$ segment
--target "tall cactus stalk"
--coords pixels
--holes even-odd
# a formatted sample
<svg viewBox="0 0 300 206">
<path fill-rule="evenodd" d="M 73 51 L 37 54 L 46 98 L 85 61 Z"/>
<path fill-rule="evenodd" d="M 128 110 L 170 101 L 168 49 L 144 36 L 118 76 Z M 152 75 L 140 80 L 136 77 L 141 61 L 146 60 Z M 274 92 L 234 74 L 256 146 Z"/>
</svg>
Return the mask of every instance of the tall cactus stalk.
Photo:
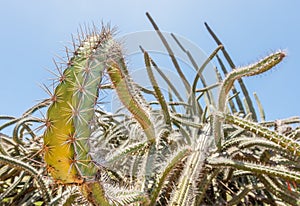
<svg viewBox="0 0 300 206">
<path fill-rule="evenodd" d="M 106 204 L 103 197 L 103 189 L 99 182 L 95 178 L 99 169 L 93 161 L 89 153 L 90 151 L 88 140 L 91 134 L 91 127 L 95 113 L 94 109 L 98 96 L 99 85 L 102 78 L 103 71 L 106 67 L 107 60 L 110 58 L 119 58 L 118 46 L 112 38 L 113 35 L 109 29 L 103 27 L 101 34 L 94 33 L 88 34 L 74 53 L 74 57 L 69 60 L 68 66 L 63 73 L 55 90 L 53 95 L 50 99 L 52 102 L 47 112 L 46 124 L 47 128 L 44 134 L 44 156 L 48 171 L 56 182 L 64 184 L 83 184 L 82 188 L 88 199 L 93 199 L 92 201 L 101 201 L 103 206 Z M 100 198 L 94 197 L 98 190 Z"/>
<path fill-rule="evenodd" d="M 88 154 L 88 148 L 87 139 L 90 134 L 90 125 L 93 115 L 93 109 L 97 96 L 98 86 L 101 79 L 101 73 L 104 68 L 104 63 L 95 58 L 97 55 L 96 50 L 103 41 L 107 41 L 107 33 L 104 32 L 100 35 L 91 36 L 84 40 L 76 51 L 74 57 L 70 59 L 68 68 L 63 73 L 59 80 L 60 81 L 54 92 L 53 96 L 50 99 L 52 102 L 47 112 L 46 124 L 47 128 L 44 134 L 44 144 L 45 160 L 49 171 L 54 179 L 62 183 L 82 183 L 84 179 L 83 175 L 91 176 L 96 171 L 88 171 L 86 168 L 91 164 L 91 160 Z"/>
</svg>

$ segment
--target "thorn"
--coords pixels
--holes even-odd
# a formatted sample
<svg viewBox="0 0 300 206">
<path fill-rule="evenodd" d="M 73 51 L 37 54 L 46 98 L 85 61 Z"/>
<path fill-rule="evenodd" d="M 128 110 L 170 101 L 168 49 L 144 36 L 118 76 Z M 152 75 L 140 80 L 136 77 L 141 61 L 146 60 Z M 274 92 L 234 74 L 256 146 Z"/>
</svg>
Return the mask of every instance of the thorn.
<svg viewBox="0 0 300 206">
<path fill-rule="evenodd" d="M 55 65 L 56 70 L 58 71 L 59 75 L 55 72 L 54 72 L 51 70 L 46 68 L 46 70 L 56 77 L 57 78 L 50 78 L 50 80 L 55 80 L 54 84 L 58 82 L 59 82 L 60 77 L 63 75 L 61 68 L 57 65 L 57 63 L 53 58 L 53 61 Z"/>
<path fill-rule="evenodd" d="M 68 63 L 64 58 L 57 54 L 54 54 L 56 58 L 58 58 L 64 65 L 68 65 Z"/>
<path fill-rule="evenodd" d="M 48 164 L 46 166 L 47 173 L 54 174 L 52 173 L 56 172 L 56 169 L 52 166 Z"/>
<path fill-rule="evenodd" d="M 71 35 L 73 48 L 74 53 L 76 50 L 76 43 L 74 37 L 74 35 L 72 33 Z"/>
<path fill-rule="evenodd" d="M 39 151 L 42 153 L 47 153 L 47 155 L 52 156 L 53 155 L 52 148 L 53 150 L 54 146 L 48 146 L 48 143 L 44 143 L 42 149 Z"/>
<path fill-rule="evenodd" d="M 45 84 L 40 85 L 40 87 L 50 96 L 49 101 L 51 101 L 53 103 L 57 102 L 57 95 L 52 93 Z"/>
<path fill-rule="evenodd" d="M 77 30 L 77 35 L 78 41 L 80 46 L 79 47 L 83 44 L 82 43 L 79 30 Z"/>
<path fill-rule="evenodd" d="M 68 47 L 65 46 L 65 50 L 68 62 L 68 66 L 69 64 L 69 63 L 71 59 L 70 59 Z"/>
<path fill-rule="evenodd" d="M 86 36 L 83 29 L 82 25 L 79 26 L 82 38 L 83 39 L 85 39 Z"/>
<path fill-rule="evenodd" d="M 92 22 L 92 25 L 94 34 L 99 33 L 97 32 L 98 30 L 94 22 Z"/>
<path fill-rule="evenodd" d="M 54 128 L 53 121 L 48 118 L 47 118 L 44 120 L 45 124 L 43 124 L 47 127 L 45 128 L 50 131 Z"/>
</svg>

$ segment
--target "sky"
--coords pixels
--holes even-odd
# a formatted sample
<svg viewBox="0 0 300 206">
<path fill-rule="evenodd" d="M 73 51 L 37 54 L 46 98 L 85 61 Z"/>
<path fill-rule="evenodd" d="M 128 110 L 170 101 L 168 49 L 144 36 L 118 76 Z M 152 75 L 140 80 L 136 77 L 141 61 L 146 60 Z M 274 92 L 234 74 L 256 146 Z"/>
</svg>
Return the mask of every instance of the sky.
<svg viewBox="0 0 300 206">
<path fill-rule="evenodd" d="M 79 25 L 93 23 L 98 24 L 102 22 L 117 26 L 119 35 L 125 35 L 129 33 L 154 30 L 146 17 L 145 12 L 149 12 L 159 26 L 162 31 L 175 33 L 192 42 L 209 55 L 217 46 L 203 26 L 205 21 L 210 25 L 222 41 L 237 66 L 243 66 L 255 62 L 272 52 L 283 49 L 288 52 L 287 58 L 273 70 L 258 76 L 244 79 L 250 93 L 257 92 L 265 109 L 267 119 L 271 120 L 300 115 L 300 110 L 298 102 L 300 98 L 300 70 L 298 61 L 300 60 L 300 23 L 300 2 L 295 0 L 285 1 L 264 0 L 240 1 L 229 0 L 223 1 L 207 1 L 199 0 L 181 1 L 169 0 L 155 1 L 137 0 L 115 1 L 87 0 L 83 1 L 77 0 L 54 0 L 50 1 L 32 0 L 21 1 L 12 0 L 0 2 L 0 62 L 0 115 L 12 115 L 17 117 L 39 101 L 47 97 L 46 93 L 39 85 L 44 84 L 49 85 L 49 78 L 53 78 L 52 74 L 46 70 L 54 70 L 55 66 L 52 60 L 57 56 L 64 56 L 64 46 L 70 46 L 71 34 L 76 34 Z"/>
</svg>

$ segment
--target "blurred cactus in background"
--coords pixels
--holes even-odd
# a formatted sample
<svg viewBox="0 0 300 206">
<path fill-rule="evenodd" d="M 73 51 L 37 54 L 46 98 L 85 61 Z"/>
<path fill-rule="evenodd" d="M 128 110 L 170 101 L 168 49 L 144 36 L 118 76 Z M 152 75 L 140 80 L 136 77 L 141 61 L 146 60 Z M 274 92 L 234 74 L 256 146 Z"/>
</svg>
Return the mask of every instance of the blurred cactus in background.
<svg viewBox="0 0 300 206">
<path fill-rule="evenodd" d="M 191 81 L 185 74 L 169 43 L 150 15 L 146 13 L 168 54 L 178 76 L 178 82 L 172 82 L 143 45 L 139 46 L 144 58 L 145 69 L 143 74 L 150 82 L 152 88 L 146 88 L 135 82 L 130 73 L 121 43 L 115 39 L 114 32 L 109 26 L 102 26 L 100 32 L 96 27 L 83 29 L 74 45 L 74 52 L 67 51 L 68 59 L 63 71 L 57 62 L 57 77 L 52 86 L 53 92 L 45 85 L 45 89 L 50 97 L 34 106 L 18 118 L 10 116 L 0 116 L 3 123 L 0 127 L 0 197 L 1 205 L 173 205 L 300 205 L 300 170 L 299 159 L 300 155 L 299 128 L 293 126 L 300 122 L 299 116 L 273 121 L 266 121 L 264 111 L 256 93 L 253 102 L 243 81 L 243 77 L 256 75 L 269 70 L 282 61 L 286 54 L 282 51 L 276 52 L 249 66 L 237 68 L 219 39 L 207 24 L 204 24 L 218 46 L 201 65 L 197 64 L 193 56 L 175 35 L 171 35 L 174 41 L 182 50 L 194 67 L 195 78 Z M 114 91 L 123 106 L 115 111 L 107 111 L 101 96 Z M 210 86 L 203 71 L 212 59 L 219 64 L 212 72 L 218 81 Z M 1 131 L 13 126 L 13 134 L 10 136 Z M 184 84 L 184 93 L 178 91 L 178 84 Z M 45 118 L 40 118 L 39 111 L 46 111 Z M 162 88 L 158 76 L 168 87 Z M 216 88 L 220 89 L 216 96 Z"/>
</svg>

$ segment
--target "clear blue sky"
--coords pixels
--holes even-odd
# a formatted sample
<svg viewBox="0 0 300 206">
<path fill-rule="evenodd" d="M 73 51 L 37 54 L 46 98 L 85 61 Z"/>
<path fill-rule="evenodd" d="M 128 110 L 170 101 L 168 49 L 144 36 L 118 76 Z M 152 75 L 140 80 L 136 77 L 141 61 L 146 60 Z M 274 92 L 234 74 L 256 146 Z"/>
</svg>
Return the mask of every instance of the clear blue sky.
<svg viewBox="0 0 300 206">
<path fill-rule="evenodd" d="M 237 65 L 246 65 L 278 49 L 288 49 L 288 58 L 273 71 L 263 75 L 245 80 L 250 92 L 257 91 L 267 113 L 267 119 L 283 118 L 295 115 L 300 115 L 299 103 L 300 97 L 300 68 L 299 64 L 300 58 L 300 11 L 300 2 L 295 0 L 287 1 L 256 0 L 248 1 L 235 1 L 231 0 L 221 1 L 205 1 L 201 0 L 181 1 L 168 0 L 158 1 L 134 0 L 119 1 L 113 0 L 109 1 L 91 0 L 53 0 L 49 1 L 33 0 L 20 1 L 14 0 L 0 1 L 0 39 L 1 43 L 0 58 L 0 114 L 5 114 L 19 116 L 27 109 L 35 104 L 37 100 L 45 98 L 47 94 L 37 85 L 43 83 L 50 83 L 47 79 L 53 76 L 46 69 L 54 69 L 52 58 L 57 54 L 63 54 L 64 45 L 69 45 L 71 34 L 76 32 L 80 24 L 93 22 L 97 23 L 108 22 L 119 27 L 119 34 L 153 29 L 145 15 L 146 11 L 150 12 L 162 30 L 179 34 L 194 42 L 208 54 L 215 48 L 215 44 L 205 29 L 203 23 L 207 21 L 221 39 Z"/>
</svg>

